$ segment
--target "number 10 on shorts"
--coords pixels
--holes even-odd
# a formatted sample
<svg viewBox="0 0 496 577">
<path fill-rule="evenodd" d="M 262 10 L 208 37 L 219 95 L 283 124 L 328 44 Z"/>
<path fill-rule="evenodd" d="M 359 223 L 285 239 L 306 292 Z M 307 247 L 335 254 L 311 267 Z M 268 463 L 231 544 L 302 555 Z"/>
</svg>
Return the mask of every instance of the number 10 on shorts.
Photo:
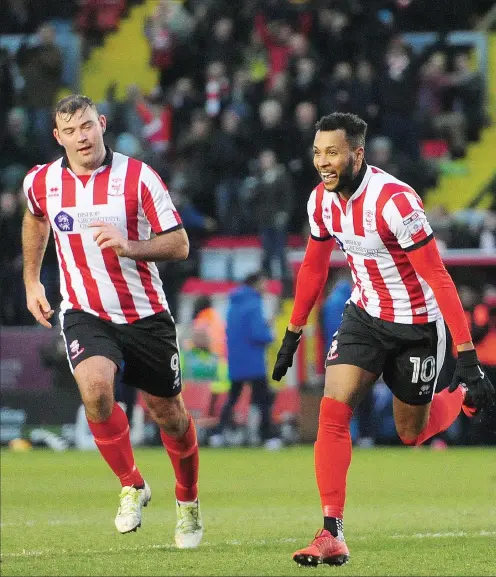
<svg viewBox="0 0 496 577">
<path fill-rule="evenodd" d="M 434 377 L 436 373 L 436 362 L 434 357 L 431 355 L 422 360 L 420 357 L 411 357 L 409 359 L 413 366 L 412 383 L 415 384 L 419 382 L 419 377 L 422 382 L 427 383 L 431 381 Z"/>
</svg>

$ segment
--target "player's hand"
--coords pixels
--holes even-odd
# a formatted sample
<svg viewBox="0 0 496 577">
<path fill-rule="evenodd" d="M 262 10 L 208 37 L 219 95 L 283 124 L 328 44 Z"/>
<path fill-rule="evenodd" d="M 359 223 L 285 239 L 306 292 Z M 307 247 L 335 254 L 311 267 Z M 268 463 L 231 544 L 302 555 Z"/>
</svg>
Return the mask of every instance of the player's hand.
<svg viewBox="0 0 496 577">
<path fill-rule="evenodd" d="M 111 224 L 106 223 L 99 221 L 97 221 L 90 224 L 90 227 L 95 229 L 93 237 L 98 246 L 102 250 L 108 248 L 112 248 L 118 256 L 125 257 L 129 255 L 130 245 L 128 241 L 117 227 Z"/>
<path fill-rule="evenodd" d="M 292 366 L 293 361 L 293 357 L 298 347 L 302 333 L 300 332 L 295 332 L 288 329 L 287 328 L 280 348 L 278 352 L 272 375 L 272 378 L 277 381 L 280 381 L 282 377 L 287 373 L 288 368 Z"/>
<path fill-rule="evenodd" d="M 448 391 L 453 393 L 460 384 L 465 384 L 467 388 L 471 403 L 478 409 L 491 407 L 495 402 L 495 390 L 493 385 L 480 365 L 475 349 L 470 350 L 459 351 L 454 375 Z"/>
<path fill-rule="evenodd" d="M 50 329 L 53 325 L 48 320 L 53 316 L 54 312 L 47 300 L 44 287 L 41 282 L 26 284 L 26 294 L 27 308 L 39 324 Z"/>
</svg>

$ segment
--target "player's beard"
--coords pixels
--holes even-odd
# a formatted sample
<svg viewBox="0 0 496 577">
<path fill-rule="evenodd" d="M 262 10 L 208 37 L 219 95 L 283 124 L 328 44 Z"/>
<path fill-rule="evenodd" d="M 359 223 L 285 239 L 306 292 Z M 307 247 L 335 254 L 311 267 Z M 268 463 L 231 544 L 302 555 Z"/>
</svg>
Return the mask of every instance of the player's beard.
<svg viewBox="0 0 496 577">
<path fill-rule="evenodd" d="M 353 155 L 351 155 L 348 163 L 341 173 L 335 188 L 334 187 L 334 192 L 341 192 L 345 191 L 349 192 L 351 191 L 354 179 L 353 167 L 354 162 Z"/>
</svg>

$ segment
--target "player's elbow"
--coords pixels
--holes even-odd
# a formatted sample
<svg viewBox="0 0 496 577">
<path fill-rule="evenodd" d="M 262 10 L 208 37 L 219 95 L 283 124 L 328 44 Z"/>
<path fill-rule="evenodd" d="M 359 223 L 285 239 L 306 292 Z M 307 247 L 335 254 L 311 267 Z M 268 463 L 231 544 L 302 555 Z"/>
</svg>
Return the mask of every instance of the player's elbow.
<svg viewBox="0 0 496 577">
<path fill-rule="evenodd" d="M 176 250 L 176 255 L 175 255 L 177 260 L 185 260 L 188 258 L 190 245 L 189 244 L 189 240 L 185 234 L 181 239 L 181 240 L 178 244 Z"/>
</svg>

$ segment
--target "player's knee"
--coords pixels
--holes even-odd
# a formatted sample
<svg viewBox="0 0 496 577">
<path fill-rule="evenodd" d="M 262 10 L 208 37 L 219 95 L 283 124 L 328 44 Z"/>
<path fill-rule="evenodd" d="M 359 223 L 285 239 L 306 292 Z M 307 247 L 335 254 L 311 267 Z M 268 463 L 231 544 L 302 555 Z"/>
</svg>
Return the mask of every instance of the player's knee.
<svg viewBox="0 0 496 577">
<path fill-rule="evenodd" d="M 189 421 L 187 412 L 181 398 L 177 397 L 171 398 L 156 398 L 147 402 L 148 408 L 153 419 L 166 434 L 173 437 L 180 437 L 185 433 L 188 427 Z"/>
<path fill-rule="evenodd" d="M 396 423 L 396 429 L 399 437 L 402 443 L 409 446 L 413 446 L 418 444 L 418 440 L 419 436 L 422 431 L 422 426 L 414 424 Z"/>
<path fill-rule="evenodd" d="M 94 422 L 101 422 L 107 420 L 110 416 L 112 412 L 114 404 L 114 398 L 106 392 L 101 390 L 95 390 L 83 395 L 83 401 L 87 417 Z"/>
<path fill-rule="evenodd" d="M 344 390 L 338 386 L 332 383 L 326 383 L 324 390 L 324 396 L 345 404 L 354 408 L 356 405 L 356 396 L 353 391 Z"/>
</svg>

